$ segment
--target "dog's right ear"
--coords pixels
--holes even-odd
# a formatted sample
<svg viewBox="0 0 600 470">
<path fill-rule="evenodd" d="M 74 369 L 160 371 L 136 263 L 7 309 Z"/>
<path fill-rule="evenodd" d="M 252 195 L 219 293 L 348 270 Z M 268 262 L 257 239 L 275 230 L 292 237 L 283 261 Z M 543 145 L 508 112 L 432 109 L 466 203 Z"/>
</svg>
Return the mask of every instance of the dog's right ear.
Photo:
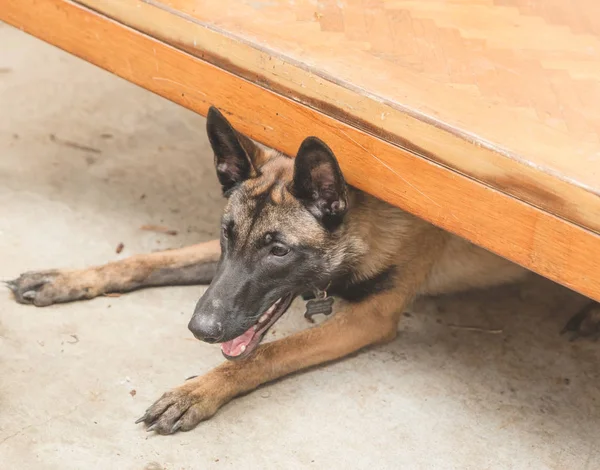
<svg viewBox="0 0 600 470">
<path fill-rule="evenodd" d="M 235 131 L 229 122 L 217 108 L 210 106 L 207 117 L 207 134 L 214 153 L 214 159 L 217 175 L 222 187 L 224 194 L 240 183 L 252 177 L 256 176 L 257 172 L 253 164 L 253 157 L 261 150 L 250 139 Z"/>
</svg>

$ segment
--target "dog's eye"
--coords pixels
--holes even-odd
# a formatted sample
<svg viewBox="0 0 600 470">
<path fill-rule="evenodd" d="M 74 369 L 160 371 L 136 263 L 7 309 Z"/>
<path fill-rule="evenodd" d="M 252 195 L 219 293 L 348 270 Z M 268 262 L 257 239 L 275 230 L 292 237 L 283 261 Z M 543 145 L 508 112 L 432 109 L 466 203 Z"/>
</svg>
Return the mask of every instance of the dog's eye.
<svg viewBox="0 0 600 470">
<path fill-rule="evenodd" d="M 271 253 L 275 256 L 281 257 L 286 255 L 289 253 L 290 249 L 287 247 L 279 245 L 276 245 L 271 248 Z"/>
</svg>

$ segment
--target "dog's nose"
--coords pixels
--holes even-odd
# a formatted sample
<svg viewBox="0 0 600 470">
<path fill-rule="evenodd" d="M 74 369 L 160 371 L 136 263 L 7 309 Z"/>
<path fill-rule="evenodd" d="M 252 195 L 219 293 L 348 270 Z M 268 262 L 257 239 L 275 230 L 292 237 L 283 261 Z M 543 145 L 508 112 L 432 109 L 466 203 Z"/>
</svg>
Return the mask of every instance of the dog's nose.
<svg viewBox="0 0 600 470">
<path fill-rule="evenodd" d="M 197 339 L 209 343 L 215 343 L 220 341 L 223 336 L 223 330 L 222 323 L 207 315 L 193 315 L 188 325 L 189 329 Z"/>
</svg>

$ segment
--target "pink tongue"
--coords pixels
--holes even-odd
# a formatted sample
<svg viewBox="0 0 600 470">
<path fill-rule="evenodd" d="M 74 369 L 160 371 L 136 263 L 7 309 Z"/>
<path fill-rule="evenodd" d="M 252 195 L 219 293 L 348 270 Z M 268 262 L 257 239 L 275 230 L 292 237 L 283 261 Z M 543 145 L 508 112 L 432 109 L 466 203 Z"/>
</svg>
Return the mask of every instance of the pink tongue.
<svg viewBox="0 0 600 470">
<path fill-rule="evenodd" d="M 246 332 L 239 336 L 227 342 L 221 343 L 221 348 L 224 353 L 228 356 L 233 357 L 239 356 L 242 352 L 242 345 L 247 347 L 255 335 L 254 326 L 251 326 Z"/>
</svg>

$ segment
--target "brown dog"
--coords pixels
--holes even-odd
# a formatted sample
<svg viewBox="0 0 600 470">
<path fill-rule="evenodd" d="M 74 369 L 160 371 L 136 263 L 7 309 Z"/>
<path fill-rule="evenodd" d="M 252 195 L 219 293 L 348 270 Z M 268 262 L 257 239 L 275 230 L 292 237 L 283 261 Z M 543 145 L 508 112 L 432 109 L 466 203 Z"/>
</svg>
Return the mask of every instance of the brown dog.
<svg viewBox="0 0 600 470">
<path fill-rule="evenodd" d="M 207 132 L 214 151 L 217 175 L 228 201 L 222 220 L 221 239 L 182 249 L 137 256 L 103 266 L 76 271 L 52 271 L 28 273 L 8 283 L 18 301 L 41 306 L 98 296 L 105 293 L 128 291 L 145 286 L 211 283 L 197 305 L 188 327 L 199 340 L 220 344 L 225 358 L 231 359 L 202 377 L 196 377 L 162 396 L 139 421 L 162 435 L 190 429 L 209 417 L 231 399 L 262 384 L 307 367 L 343 357 L 366 346 L 394 339 L 401 312 L 415 296 L 447 293 L 519 280 L 527 271 L 348 185 L 331 150 L 317 138 L 309 137 L 302 144 L 295 159 L 259 145 L 235 131 L 221 113 L 212 107 L 207 118 Z M 296 296 L 314 292 L 318 298 L 310 303 L 311 312 L 329 313 L 330 294 L 346 300 L 344 308 L 321 325 L 268 344 L 259 344 L 263 336 L 285 311 Z M 584 317 L 589 320 L 599 310 L 594 306 Z M 568 328 L 576 330 L 586 322 L 581 320 Z"/>
</svg>

